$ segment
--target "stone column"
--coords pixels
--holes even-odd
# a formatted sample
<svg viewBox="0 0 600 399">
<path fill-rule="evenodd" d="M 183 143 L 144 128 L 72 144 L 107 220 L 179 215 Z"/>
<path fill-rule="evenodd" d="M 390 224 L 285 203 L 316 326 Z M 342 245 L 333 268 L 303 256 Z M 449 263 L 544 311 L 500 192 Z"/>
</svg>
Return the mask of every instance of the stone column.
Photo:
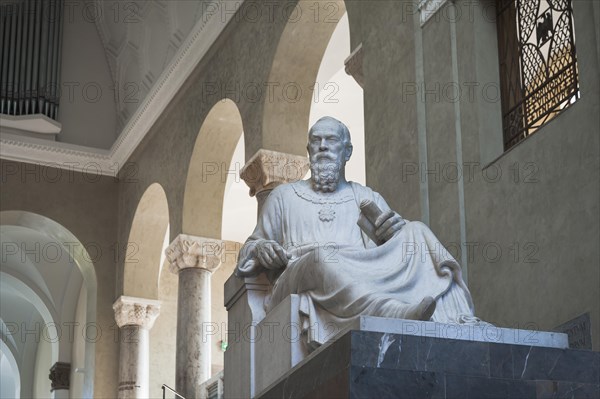
<svg viewBox="0 0 600 399">
<path fill-rule="evenodd" d="M 241 177 L 250 188 L 250 196 L 256 196 L 258 204 L 258 211 L 259 215 L 263 204 L 270 192 L 279 184 L 293 182 L 303 179 L 309 169 L 309 162 L 307 157 L 267 150 L 261 148 L 247 163 L 242 169 L 240 173 Z"/>
<path fill-rule="evenodd" d="M 51 390 L 54 394 L 54 398 L 69 398 L 70 380 L 70 375 L 71 367 L 70 363 L 62 362 L 56 362 L 50 369 L 49 379 L 51 380 Z"/>
<path fill-rule="evenodd" d="M 120 296 L 113 305 L 116 323 L 120 329 L 120 348 L 118 398 L 149 398 L 149 331 L 152 327 L 160 311 L 160 301 L 126 296 Z"/>
<path fill-rule="evenodd" d="M 205 381 L 211 377 L 211 349 L 210 342 L 211 302 L 211 275 L 222 263 L 221 255 L 224 247 L 224 241 L 181 234 L 166 248 L 166 256 L 170 264 L 170 270 L 179 275 L 178 292 L 177 330 L 176 375 L 176 390 L 187 399 L 195 399 L 199 397 L 198 388 Z"/>
</svg>

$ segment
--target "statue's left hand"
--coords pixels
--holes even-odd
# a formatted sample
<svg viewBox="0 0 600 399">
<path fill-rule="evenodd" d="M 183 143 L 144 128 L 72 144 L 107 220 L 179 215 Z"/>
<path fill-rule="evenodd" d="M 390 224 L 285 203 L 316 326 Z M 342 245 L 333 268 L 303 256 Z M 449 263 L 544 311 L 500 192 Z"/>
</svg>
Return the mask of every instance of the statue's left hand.
<svg viewBox="0 0 600 399">
<path fill-rule="evenodd" d="M 375 222 L 375 227 L 376 229 L 375 234 L 378 239 L 385 242 L 392 238 L 406 223 L 406 222 L 400 215 L 390 209 L 389 211 L 384 212 L 379 216 Z"/>
</svg>

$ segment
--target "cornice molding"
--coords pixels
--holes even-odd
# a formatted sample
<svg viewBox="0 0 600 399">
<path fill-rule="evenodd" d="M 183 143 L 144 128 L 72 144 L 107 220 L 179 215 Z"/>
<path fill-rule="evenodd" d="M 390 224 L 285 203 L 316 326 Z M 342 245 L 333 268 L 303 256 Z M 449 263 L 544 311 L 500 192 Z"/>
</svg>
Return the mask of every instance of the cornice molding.
<svg viewBox="0 0 600 399">
<path fill-rule="evenodd" d="M 126 125 L 109 151 L 89 147 L 25 137 L 20 137 L 6 133 L 0 133 L 0 158 L 15 161 L 43 165 L 89 173 L 92 167 L 94 172 L 109 176 L 115 176 L 126 163 L 131 155 L 172 100 L 196 67 L 228 24 L 236 14 L 216 12 L 209 15 L 203 15 L 196 23 L 168 66 L 162 73 L 150 91 Z M 245 0 L 238 0 L 235 5 L 239 8 Z M 224 4 L 228 0 L 221 0 Z"/>
</svg>

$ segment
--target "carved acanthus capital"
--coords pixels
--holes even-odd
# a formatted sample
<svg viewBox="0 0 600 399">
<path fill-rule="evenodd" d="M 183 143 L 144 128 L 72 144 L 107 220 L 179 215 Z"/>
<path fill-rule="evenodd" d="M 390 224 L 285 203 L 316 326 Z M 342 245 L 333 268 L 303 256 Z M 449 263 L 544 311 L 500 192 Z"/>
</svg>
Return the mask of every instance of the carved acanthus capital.
<svg viewBox="0 0 600 399">
<path fill-rule="evenodd" d="M 309 169 L 309 162 L 307 156 L 301 156 L 268 150 L 260 149 L 248 162 L 241 170 L 240 176 L 250 188 L 250 196 L 254 196 L 264 190 L 271 190 L 280 184 L 294 182 L 300 180 L 305 176 Z"/>
<path fill-rule="evenodd" d="M 170 271 L 176 274 L 181 270 L 188 268 L 201 268 L 213 273 L 222 263 L 222 256 L 225 245 L 225 241 L 182 234 L 181 234 L 169 245 L 165 251 L 166 258 L 170 263 Z"/>
<path fill-rule="evenodd" d="M 60 362 L 56 362 L 50 369 L 49 379 L 51 380 L 51 392 L 58 390 L 66 390 L 70 389 L 70 373 L 71 367 L 70 363 Z"/>
<path fill-rule="evenodd" d="M 160 301 L 134 297 L 122 296 L 117 299 L 113 305 L 113 309 L 115 313 L 115 319 L 117 324 L 120 328 L 127 325 L 132 325 L 139 326 L 145 329 L 150 330 L 159 314 L 160 310 Z"/>
<path fill-rule="evenodd" d="M 361 43 L 350 55 L 344 62 L 345 66 L 345 71 L 348 75 L 352 76 L 361 87 L 364 88 L 363 60 L 363 47 Z"/>
</svg>

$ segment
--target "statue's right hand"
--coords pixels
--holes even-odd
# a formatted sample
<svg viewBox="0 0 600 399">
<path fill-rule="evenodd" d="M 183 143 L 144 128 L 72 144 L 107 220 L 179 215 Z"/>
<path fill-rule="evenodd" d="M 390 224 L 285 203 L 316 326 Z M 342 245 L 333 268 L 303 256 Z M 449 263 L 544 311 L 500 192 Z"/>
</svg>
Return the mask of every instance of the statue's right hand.
<svg viewBox="0 0 600 399">
<path fill-rule="evenodd" d="M 256 258 L 262 266 L 268 269 L 280 269 L 285 267 L 291 257 L 280 244 L 275 241 L 265 240 L 256 246 Z"/>
</svg>

